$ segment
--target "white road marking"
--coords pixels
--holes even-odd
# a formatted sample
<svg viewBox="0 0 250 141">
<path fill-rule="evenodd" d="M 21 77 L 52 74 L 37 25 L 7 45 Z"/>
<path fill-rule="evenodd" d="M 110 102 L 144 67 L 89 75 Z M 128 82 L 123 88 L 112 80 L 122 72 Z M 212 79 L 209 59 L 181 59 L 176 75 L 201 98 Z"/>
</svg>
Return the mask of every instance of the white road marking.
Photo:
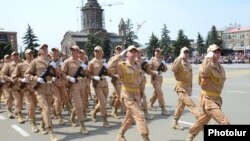
<svg viewBox="0 0 250 141">
<path fill-rule="evenodd" d="M 193 124 L 194 123 L 183 121 L 178 121 L 179 123 L 186 124 L 192 126 Z"/>
<path fill-rule="evenodd" d="M 10 126 L 23 136 L 25 137 L 30 136 L 28 133 L 18 126 L 16 125 L 12 125 Z"/>
<path fill-rule="evenodd" d="M 6 118 L 4 116 L 0 115 L 0 120 L 5 120 Z"/>
<path fill-rule="evenodd" d="M 244 91 L 238 91 L 228 90 L 225 92 L 234 93 L 239 93 L 246 94 L 248 92 Z"/>
<path fill-rule="evenodd" d="M 192 98 L 196 98 L 200 96 L 191 96 Z"/>
</svg>

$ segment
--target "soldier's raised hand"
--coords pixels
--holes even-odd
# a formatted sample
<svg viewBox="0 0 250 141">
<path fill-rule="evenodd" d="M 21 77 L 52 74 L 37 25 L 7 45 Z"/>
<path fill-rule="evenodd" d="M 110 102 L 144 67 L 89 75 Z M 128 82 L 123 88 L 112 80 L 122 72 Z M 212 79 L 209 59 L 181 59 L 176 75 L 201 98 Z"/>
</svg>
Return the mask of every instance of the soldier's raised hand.
<svg viewBox="0 0 250 141">
<path fill-rule="evenodd" d="M 69 80 L 71 83 L 75 83 L 76 81 L 76 79 L 72 77 L 70 77 Z"/>
</svg>

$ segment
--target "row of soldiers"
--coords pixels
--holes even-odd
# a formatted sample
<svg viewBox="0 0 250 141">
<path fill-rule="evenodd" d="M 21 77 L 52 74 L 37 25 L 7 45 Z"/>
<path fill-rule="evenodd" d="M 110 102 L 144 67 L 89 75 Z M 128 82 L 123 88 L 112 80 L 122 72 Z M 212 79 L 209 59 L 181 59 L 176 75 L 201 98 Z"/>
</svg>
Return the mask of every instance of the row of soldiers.
<svg viewBox="0 0 250 141">
<path fill-rule="evenodd" d="M 94 47 L 94 58 L 88 62 L 85 52 L 75 45 L 70 47 L 71 55 L 68 59 L 60 57 L 58 48 L 51 48 L 51 58 L 48 57 L 48 44 L 43 44 L 39 47 L 38 54 L 38 58 L 33 59 L 33 52 L 29 48 L 25 52 L 25 61 L 19 62 L 19 55 L 16 51 L 11 54 L 11 62 L 5 55 L 5 64 L 1 70 L 0 75 L 2 91 L 6 100 L 6 108 L 10 118 L 17 118 L 18 123 L 24 123 L 21 110 L 22 110 L 23 97 L 25 100 L 27 113 L 33 132 L 41 131 L 41 133 L 50 135 L 50 140 L 55 141 L 57 139 L 52 128 L 51 112 L 52 106 L 60 124 L 64 124 L 62 113 L 62 106 L 64 105 L 70 114 L 70 122 L 71 126 L 77 126 L 75 119 L 77 116 L 81 134 L 89 134 L 84 124 L 84 120 L 87 119 L 86 114 L 88 110 L 88 98 L 90 91 L 90 85 L 91 81 L 97 98 L 93 110 L 90 112 L 92 121 L 97 122 L 96 114 L 100 111 L 103 119 L 103 127 L 107 128 L 111 127 L 108 121 L 107 104 L 107 100 L 109 93 L 107 76 L 111 77 L 111 81 L 114 87 L 114 91 L 112 97 L 112 117 L 118 118 L 118 108 L 126 114 L 123 120 L 118 134 L 116 138 L 117 141 L 126 141 L 124 135 L 134 120 L 144 141 L 149 141 L 149 131 L 147 126 L 146 119 L 151 119 L 147 109 L 147 102 L 145 92 L 146 79 L 145 74 L 151 75 L 151 82 L 155 91 L 150 99 L 150 109 L 153 109 L 153 105 L 157 99 L 161 108 L 161 114 L 168 116 L 170 115 L 165 108 L 165 102 L 162 90 L 162 73 L 167 71 L 167 66 L 161 58 L 161 48 L 156 48 L 154 52 L 154 57 L 148 62 L 142 59 L 142 49 L 132 45 L 123 51 L 121 46 L 115 47 L 115 54 L 107 63 L 103 62 L 103 56 L 104 52 L 100 46 Z M 180 55 L 173 64 L 172 70 L 177 81 L 175 89 L 179 97 L 178 105 L 175 111 L 172 127 L 175 129 L 184 129 L 177 124 L 180 117 L 185 106 L 186 105 L 198 120 L 201 114 L 190 97 L 192 86 L 192 70 L 191 66 L 188 62 L 188 48 L 184 47 L 181 51 Z M 38 130 L 35 117 L 35 111 L 37 104 L 40 108 L 42 117 L 42 121 Z M 12 105 L 14 99 L 15 111 L 12 111 Z"/>
</svg>

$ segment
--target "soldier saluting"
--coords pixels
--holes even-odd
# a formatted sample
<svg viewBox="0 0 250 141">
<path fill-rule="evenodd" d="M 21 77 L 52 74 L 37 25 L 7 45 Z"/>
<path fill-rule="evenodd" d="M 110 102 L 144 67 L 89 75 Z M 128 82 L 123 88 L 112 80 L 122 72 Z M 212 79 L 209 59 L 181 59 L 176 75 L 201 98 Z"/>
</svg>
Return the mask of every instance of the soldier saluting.
<svg viewBox="0 0 250 141">
<path fill-rule="evenodd" d="M 124 135 L 127 130 L 132 123 L 134 118 L 137 126 L 137 128 L 142 137 L 144 141 L 150 141 L 148 136 L 149 132 L 145 117 L 141 109 L 141 103 L 139 85 L 141 81 L 141 75 L 142 71 L 140 67 L 137 65 L 135 60 L 137 56 L 137 49 L 134 45 L 130 45 L 127 50 L 126 50 L 120 53 L 120 55 L 116 56 L 110 64 L 109 68 L 114 71 L 113 74 L 117 74 L 120 78 L 122 83 L 121 95 L 123 99 L 127 109 L 125 117 L 120 128 L 120 130 L 116 138 L 117 141 L 126 141 Z M 119 60 L 126 52 L 127 58 L 127 60 L 120 63 L 119 64 L 117 60 Z"/>
</svg>

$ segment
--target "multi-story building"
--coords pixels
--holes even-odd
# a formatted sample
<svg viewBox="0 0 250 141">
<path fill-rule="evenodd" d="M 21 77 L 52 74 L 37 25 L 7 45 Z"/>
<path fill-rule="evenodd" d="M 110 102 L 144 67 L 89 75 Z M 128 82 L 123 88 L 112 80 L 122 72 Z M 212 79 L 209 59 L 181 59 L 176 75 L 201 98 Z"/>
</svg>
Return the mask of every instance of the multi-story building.
<svg viewBox="0 0 250 141">
<path fill-rule="evenodd" d="M 230 27 L 225 29 L 222 33 L 223 48 L 225 49 L 229 49 L 234 50 L 235 53 L 239 53 L 244 55 L 248 55 L 246 54 L 250 53 L 250 26 L 232 26 Z"/>
<path fill-rule="evenodd" d="M 11 45 L 14 51 L 17 51 L 17 32 L 8 31 L 2 30 L 0 30 L 0 43 L 9 42 Z"/>
</svg>

